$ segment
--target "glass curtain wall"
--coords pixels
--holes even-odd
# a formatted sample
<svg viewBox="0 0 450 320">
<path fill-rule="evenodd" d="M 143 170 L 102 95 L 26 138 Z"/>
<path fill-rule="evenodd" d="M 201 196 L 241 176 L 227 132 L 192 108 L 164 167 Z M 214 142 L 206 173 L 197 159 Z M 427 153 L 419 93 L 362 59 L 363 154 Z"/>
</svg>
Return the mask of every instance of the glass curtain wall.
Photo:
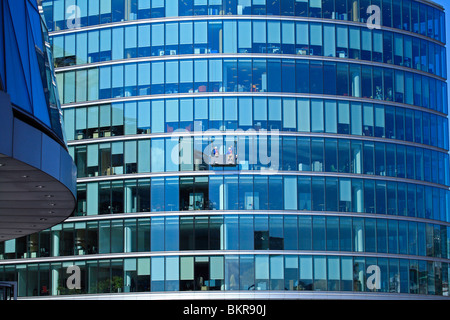
<svg viewBox="0 0 450 320">
<path fill-rule="evenodd" d="M 450 251 L 448 107 L 444 9 L 427 1 L 303 0 L 171 1 L 167 0 L 43 0 L 43 14 L 49 29 L 69 151 L 78 167 L 78 206 L 70 220 L 37 234 L 0 244 L 0 273 L 5 280 L 19 279 L 19 296 L 95 295 L 157 292 L 169 296 L 175 292 L 227 291 L 235 297 L 252 292 L 257 298 L 278 291 L 296 299 L 309 292 L 322 299 L 330 292 L 344 292 L 353 298 L 382 297 L 447 297 Z M 67 278 L 65 271 L 74 259 L 82 272 L 81 290 L 75 292 L 63 286 Z M 367 8 L 374 4 L 381 8 L 381 28 L 368 29 Z M 78 28 L 67 25 L 66 6 L 78 5 L 81 12 Z M 369 280 L 374 274 L 380 278 L 375 288 Z"/>
</svg>

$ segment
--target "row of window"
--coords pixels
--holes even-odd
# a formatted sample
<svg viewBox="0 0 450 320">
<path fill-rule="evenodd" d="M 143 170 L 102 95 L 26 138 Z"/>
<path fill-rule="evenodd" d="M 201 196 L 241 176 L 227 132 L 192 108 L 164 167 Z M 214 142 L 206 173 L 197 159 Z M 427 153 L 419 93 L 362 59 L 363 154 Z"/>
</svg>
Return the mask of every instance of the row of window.
<svg viewBox="0 0 450 320">
<path fill-rule="evenodd" d="M 449 209 L 449 191 L 445 189 L 407 183 L 366 179 L 310 176 L 252 175 L 213 175 L 215 176 L 177 177 L 158 177 L 146 179 L 135 179 L 82 183 L 78 183 L 78 205 L 75 215 L 99 215 L 121 213 L 179 211 L 212 210 L 285 210 L 372 213 L 414 217 L 424 218 L 450 222 Z"/>
<path fill-rule="evenodd" d="M 257 290 L 310 291 L 335 291 L 397 293 L 448 296 L 449 264 L 445 262 L 438 262 L 422 260 L 352 256 L 300 255 L 257 255 L 159 256 L 136 258 L 125 258 L 26 264 L 0 266 L 1 278 L 10 281 L 18 281 L 18 296 L 36 296 L 113 293 L 177 291 L 224 291 L 241 290 L 247 292 Z M 70 289 L 66 286 L 72 272 L 66 272 L 69 266 L 78 266 L 81 272 L 81 289 Z M 381 276 L 374 282 L 374 269 Z"/>
<path fill-rule="evenodd" d="M 305 250 L 328 251 L 366 252 L 413 255 L 450 259 L 450 227 L 411 221 L 353 217 L 294 215 L 218 215 L 216 216 L 174 216 L 131 219 L 121 219 L 65 223 L 39 233 L 2 243 L 0 249 L 2 259 L 49 257 L 130 252 L 205 250 Z"/>
<path fill-rule="evenodd" d="M 371 30 L 366 27 L 357 27 L 324 23 L 284 21 L 242 20 L 214 20 L 210 21 L 180 22 L 144 24 L 74 33 L 52 37 L 55 62 L 56 67 L 60 67 L 104 61 L 142 57 L 185 54 L 228 53 L 259 53 L 313 55 L 318 56 L 358 59 L 404 66 L 446 77 L 446 48 L 426 40 L 387 31 Z"/>
<path fill-rule="evenodd" d="M 179 16 L 212 15 L 275 15 L 305 17 L 332 19 L 363 23 L 370 22 L 370 17 L 374 12 L 366 13 L 370 5 L 377 5 L 380 9 L 380 25 L 417 33 L 440 41 L 445 43 L 445 17 L 443 12 L 431 6 L 411 0 L 289 0 L 233 0 L 229 1 L 217 0 L 185 0 L 177 1 L 165 0 L 88 0 L 54 0 L 44 0 L 43 5 L 43 10 L 49 31 L 76 28 L 100 24 L 143 19 Z M 69 8 L 74 5 L 78 5 L 77 22 L 73 21 L 75 13 Z"/>
<path fill-rule="evenodd" d="M 319 172 L 332 172 L 385 176 L 412 179 L 449 185 L 449 154 L 432 150 L 388 143 L 367 141 L 315 137 L 265 136 L 238 136 L 228 135 L 226 136 L 160 138 L 148 140 L 108 142 L 69 147 L 69 151 L 77 166 L 78 178 L 100 176 L 155 172 L 198 171 L 259 170 L 264 169 L 286 171 Z"/>
<path fill-rule="evenodd" d="M 389 101 L 409 104 L 440 111 L 447 112 L 447 84 L 442 81 L 418 74 L 385 68 L 354 64 L 319 61 L 311 61 L 300 59 L 243 59 L 203 59 L 130 63 L 98 67 L 75 71 L 64 71 L 56 74 L 60 96 L 64 104 L 105 99 L 149 95 L 187 93 L 214 93 L 219 94 L 223 92 L 282 93 L 297 93 L 346 96 Z"/>
<path fill-rule="evenodd" d="M 196 132 L 216 129 L 221 131 L 242 129 L 250 132 L 264 130 L 277 130 L 285 132 L 305 132 L 355 135 L 402 140 L 424 144 L 445 149 L 449 149 L 448 134 L 448 119 L 435 114 L 393 106 L 323 99 L 248 97 L 216 97 L 214 98 L 196 98 L 153 100 L 144 100 L 136 102 L 116 103 L 63 109 L 66 136 L 68 141 L 126 135 L 180 132 Z"/>
</svg>

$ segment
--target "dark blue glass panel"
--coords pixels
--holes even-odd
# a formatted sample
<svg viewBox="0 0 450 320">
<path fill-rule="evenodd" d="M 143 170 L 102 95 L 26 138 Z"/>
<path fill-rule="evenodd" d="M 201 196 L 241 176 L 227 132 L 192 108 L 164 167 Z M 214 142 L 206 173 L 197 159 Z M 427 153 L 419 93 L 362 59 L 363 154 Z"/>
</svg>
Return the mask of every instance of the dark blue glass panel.
<svg viewBox="0 0 450 320">
<path fill-rule="evenodd" d="M 178 211 L 179 209 L 179 185 L 178 178 L 166 178 L 165 185 L 165 205 L 166 211 Z"/>
<path fill-rule="evenodd" d="M 267 64 L 268 77 L 268 91 L 271 92 L 281 92 L 281 83 L 282 85 L 281 76 L 281 60 L 269 60 Z"/>
<path fill-rule="evenodd" d="M 271 0 L 266 2 L 267 8 L 267 15 L 280 15 L 280 2 L 283 1 L 290 1 L 288 0 Z"/>
<path fill-rule="evenodd" d="M 283 182 L 282 177 L 275 177 L 269 176 L 269 210 L 283 210 L 283 197 L 282 193 L 283 189 Z"/>
<path fill-rule="evenodd" d="M 179 1 L 179 15 L 182 16 L 189 16 L 193 15 L 193 1 L 191 0 L 182 0 L 184 1 Z"/>
<path fill-rule="evenodd" d="M 8 5 L 5 5 L 4 10 L 4 18 L 5 28 L 4 32 L 5 36 L 5 60 L 10 62 L 6 64 L 6 72 L 8 76 L 5 85 L 11 97 L 11 102 L 28 112 L 32 113 L 32 108 L 28 91 L 29 86 L 24 73 L 23 63 L 20 58 L 21 54 L 17 45 L 18 43 L 12 20 L 9 12 Z M 24 29 L 25 25 L 24 14 L 24 2 L 19 1 L 20 4 L 18 9 L 20 10 L 20 5 L 22 6 L 23 14 L 18 16 L 22 16 L 22 27 L 18 26 L 18 30 L 22 30 L 22 34 L 17 34 L 17 36 L 25 37 L 26 33 Z M 27 47 L 21 49 L 25 50 L 24 54 L 28 57 Z"/>
<path fill-rule="evenodd" d="M 283 92 L 286 92 L 295 93 L 295 82 L 296 84 L 295 77 L 296 77 L 295 72 L 295 61 L 293 60 L 282 60 L 282 68 L 281 72 L 282 76 L 282 86 Z"/>
<path fill-rule="evenodd" d="M 266 176 L 255 176 L 254 179 L 254 202 L 255 200 L 254 209 L 257 210 L 267 210 L 268 208 L 268 177 Z"/>
<path fill-rule="evenodd" d="M 152 178 L 151 183 L 151 211 L 164 211 L 164 178 Z"/>
</svg>

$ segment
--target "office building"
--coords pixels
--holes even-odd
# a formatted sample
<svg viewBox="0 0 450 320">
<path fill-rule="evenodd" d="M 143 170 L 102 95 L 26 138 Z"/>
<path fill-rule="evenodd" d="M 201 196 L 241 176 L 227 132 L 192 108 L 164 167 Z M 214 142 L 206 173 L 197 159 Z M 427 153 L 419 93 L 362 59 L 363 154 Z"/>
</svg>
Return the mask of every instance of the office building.
<svg viewBox="0 0 450 320">
<path fill-rule="evenodd" d="M 221 299 L 225 298 L 448 299 L 450 222 L 449 205 L 448 115 L 444 8 L 430 1 L 422 0 L 193 0 L 44 0 L 41 6 L 50 34 L 69 150 L 77 166 L 77 208 L 74 215 L 61 224 L 40 232 L 36 259 L 29 259 L 29 247 L 1 259 L 2 274 L 19 280 L 19 297 L 63 299 Z M 80 286 L 67 286 L 70 275 L 79 276 Z M 69 266 L 77 266 L 80 273 L 66 273 Z"/>
</svg>

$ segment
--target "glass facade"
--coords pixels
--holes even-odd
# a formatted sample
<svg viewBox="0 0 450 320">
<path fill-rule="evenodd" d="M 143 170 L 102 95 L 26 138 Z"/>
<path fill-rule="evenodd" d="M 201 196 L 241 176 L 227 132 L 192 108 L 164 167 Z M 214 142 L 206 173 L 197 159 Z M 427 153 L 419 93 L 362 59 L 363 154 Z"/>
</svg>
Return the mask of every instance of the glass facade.
<svg viewBox="0 0 450 320">
<path fill-rule="evenodd" d="M 1 0 L 0 5 L 0 209 L 1 213 L 0 224 L 0 238 L 1 242 L 32 234 L 60 223 L 73 214 L 76 204 L 76 167 L 69 153 L 66 138 L 63 132 L 63 116 L 57 89 L 55 71 L 53 63 L 53 55 L 45 23 L 40 13 L 39 0 Z M 2 284 L 1 297 L 6 297 L 7 291 L 14 287 L 11 283 L 7 282 Z"/>
<path fill-rule="evenodd" d="M 414 297 L 449 297 L 450 243 L 448 109 L 444 9 L 428 1 L 356 0 L 234 0 L 175 1 L 164 0 L 46 0 L 41 4 L 51 39 L 69 149 L 78 169 L 77 210 L 64 224 L 0 245 L 0 269 L 5 281 L 19 279 L 19 297 L 116 293 L 125 297 L 131 292 L 168 295 L 186 291 L 219 291 L 267 293 L 285 291 L 300 299 L 303 293 L 313 291 L 326 297 L 327 292 L 364 293 Z M 81 289 L 66 288 L 67 268 L 74 265 L 81 269 Z M 380 28 L 369 28 L 369 5 L 379 5 L 382 15 Z M 378 269 L 379 281 L 371 282 L 372 268 Z"/>
<path fill-rule="evenodd" d="M 233 20 L 224 20 L 215 18 L 210 20 L 196 20 L 192 22 L 152 22 L 131 26 L 111 26 L 103 29 L 56 35 L 52 37 L 53 41 L 56 67 L 61 67 L 96 63 L 113 59 L 141 58 L 165 55 L 193 54 L 244 53 L 259 53 L 279 55 L 306 55 L 355 59 L 374 62 L 380 62 L 424 71 L 440 76 L 445 76 L 446 70 L 445 48 L 437 42 L 425 37 L 421 38 L 402 33 L 380 30 L 371 31 L 359 25 L 345 26 L 330 21 L 321 23 L 317 22 L 275 20 L 271 18 L 266 21 L 245 19 Z M 237 43 L 231 39 L 237 39 Z"/>
<path fill-rule="evenodd" d="M 48 31 L 44 22 L 41 18 L 36 0 L 27 0 L 25 1 L 4 1 L 0 7 L 0 30 L 2 34 L 0 38 L 0 58 L 2 62 L 0 68 L 0 89 L 8 94 L 13 105 L 22 113 L 33 121 L 37 121 L 39 126 L 60 143 L 64 145 L 65 141 L 61 120 L 61 108 L 56 85 L 53 62 L 53 53 L 49 46 Z M 17 39 L 27 39 L 24 43 Z"/>
</svg>

